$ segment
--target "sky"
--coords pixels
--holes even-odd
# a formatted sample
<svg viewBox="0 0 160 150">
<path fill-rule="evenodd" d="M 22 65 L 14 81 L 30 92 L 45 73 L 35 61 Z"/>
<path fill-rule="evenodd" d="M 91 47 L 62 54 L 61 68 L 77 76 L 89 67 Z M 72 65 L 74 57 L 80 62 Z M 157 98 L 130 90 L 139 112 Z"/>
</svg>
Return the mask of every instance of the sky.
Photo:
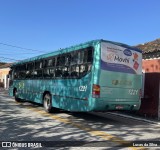
<svg viewBox="0 0 160 150">
<path fill-rule="evenodd" d="M 130 45 L 135 45 L 151 41 L 160 38 L 160 0 L 0 0 L 0 61 L 11 62 L 24 59 L 60 49 L 96 39 L 102 39 L 124 43 Z M 28 49 L 21 49 L 26 48 Z"/>
</svg>

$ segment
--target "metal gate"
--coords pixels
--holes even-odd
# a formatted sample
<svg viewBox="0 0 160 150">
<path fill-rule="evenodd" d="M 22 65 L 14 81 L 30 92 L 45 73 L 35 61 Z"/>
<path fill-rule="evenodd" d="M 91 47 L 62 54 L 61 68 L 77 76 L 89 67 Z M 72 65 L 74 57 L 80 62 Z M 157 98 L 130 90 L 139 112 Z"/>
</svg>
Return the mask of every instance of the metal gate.
<svg viewBox="0 0 160 150">
<path fill-rule="evenodd" d="M 160 119 L 160 73 L 145 73 L 145 77 L 144 90 L 144 97 L 142 99 L 140 110 L 138 112 L 139 114 L 144 115 L 148 117 L 152 117 Z"/>
</svg>

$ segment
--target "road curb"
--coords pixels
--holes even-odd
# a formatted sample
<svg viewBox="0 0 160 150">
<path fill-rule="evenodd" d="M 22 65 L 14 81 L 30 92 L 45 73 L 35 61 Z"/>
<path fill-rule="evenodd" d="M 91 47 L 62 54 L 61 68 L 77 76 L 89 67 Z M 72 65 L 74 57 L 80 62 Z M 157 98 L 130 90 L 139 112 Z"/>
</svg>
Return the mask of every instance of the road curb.
<svg viewBox="0 0 160 150">
<path fill-rule="evenodd" d="M 160 125 L 160 121 L 152 121 L 147 119 L 135 117 L 125 114 L 114 113 L 112 112 L 107 112 L 107 114 L 115 115 L 118 116 L 132 119 L 145 122 L 149 123 L 154 124 Z"/>
</svg>

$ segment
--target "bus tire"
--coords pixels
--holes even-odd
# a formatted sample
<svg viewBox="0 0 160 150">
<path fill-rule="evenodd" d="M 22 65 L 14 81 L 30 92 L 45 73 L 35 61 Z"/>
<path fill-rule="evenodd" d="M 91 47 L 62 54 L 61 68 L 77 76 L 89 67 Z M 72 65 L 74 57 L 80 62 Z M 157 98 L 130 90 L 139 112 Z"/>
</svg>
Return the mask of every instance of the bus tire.
<svg viewBox="0 0 160 150">
<path fill-rule="evenodd" d="M 46 112 L 51 113 L 53 109 L 52 106 L 52 99 L 50 93 L 46 93 L 43 98 L 43 105 Z"/>
<path fill-rule="evenodd" d="M 18 98 L 18 94 L 17 89 L 14 89 L 14 94 L 15 100 L 16 102 L 20 102 L 21 100 L 22 99 Z"/>
</svg>

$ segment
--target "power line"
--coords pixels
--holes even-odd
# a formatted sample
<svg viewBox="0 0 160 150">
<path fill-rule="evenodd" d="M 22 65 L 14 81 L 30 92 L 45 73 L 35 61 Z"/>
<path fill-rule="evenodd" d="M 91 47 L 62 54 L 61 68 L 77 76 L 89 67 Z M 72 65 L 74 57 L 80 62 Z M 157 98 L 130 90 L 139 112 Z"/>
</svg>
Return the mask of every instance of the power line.
<svg viewBox="0 0 160 150">
<path fill-rule="evenodd" d="M 0 57 L 1 58 L 5 60 L 10 60 L 15 61 L 19 61 L 21 60 L 17 60 L 12 58 L 4 57 Z"/>
<path fill-rule="evenodd" d="M 0 55 L 12 55 L 14 54 L 8 53 L 0 53 Z M 18 54 L 28 54 L 26 55 L 31 54 L 37 54 L 35 53 L 22 53 L 18 52 Z"/>
<path fill-rule="evenodd" d="M 19 50 L 22 52 L 23 52 L 27 51 L 25 49 L 21 49 L 17 50 L 19 49 L 12 49 L 14 48 L 10 49 L 9 47 L 9 49 L 2 47 L 0 47 L 0 50 L 3 50 L 1 51 L 5 50 L 5 52 L 10 52 L 12 50 L 13 51 L 14 50 L 14 52 L 18 52 L 19 54 Z M 30 52 L 33 53 L 37 53 L 37 51 L 35 52 Z M 2 44 L 2 46 L 3 46 L 3 45 Z"/>
<path fill-rule="evenodd" d="M 2 43 L 0 42 L 1 45 L 3 45 L 16 48 L 28 50 L 32 51 L 41 52 L 43 53 L 47 51 L 45 51 L 37 50 L 28 48 L 24 48 L 19 46 L 12 45 L 4 43 Z"/>
</svg>

